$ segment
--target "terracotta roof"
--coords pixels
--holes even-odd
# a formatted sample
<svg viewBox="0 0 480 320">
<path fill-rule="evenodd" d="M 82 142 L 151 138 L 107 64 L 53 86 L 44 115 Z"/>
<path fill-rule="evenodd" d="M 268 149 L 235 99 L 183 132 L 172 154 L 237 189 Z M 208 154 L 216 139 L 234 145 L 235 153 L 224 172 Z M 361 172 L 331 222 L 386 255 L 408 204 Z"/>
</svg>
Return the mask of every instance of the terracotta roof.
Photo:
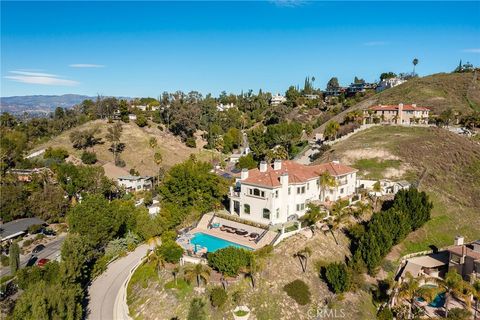
<svg viewBox="0 0 480 320">
<path fill-rule="evenodd" d="M 472 249 L 467 246 L 464 246 L 460 245 L 458 246 L 454 246 L 447 249 L 450 252 L 456 254 L 454 255 L 462 256 L 463 254 L 463 248 L 461 247 L 465 247 L 466 251 L 465 249 L 466 256 L 473 258 L 475 260 L 480 259 L 480 252 L 472 250 Z"/>
<path fill-rule="evenodd" d="M 399 106 L 397 105 L 377 105 L 379 106 L 374 106 L 369 108 L 369 110 L 380 111 L 398 111 Z M 430 109 L 426 107 L 422 107 L 411 105 L 403 105 L 403 110 L 406 111 L 430 111 Z"/>
<path fill-rule="evenodd" d="M 242 183 L 260 185 L 258 186 L 275 187 L 280 186 L 280 176 L 287 172 L 289 184 L 303 183 L 319 177 L 321 173 L 328 171 L 333 176 L 339 176 L 358 171 L 358 170 L 342 164 L 332 162 L 309 166 L 304 165 L 291 161 L 282 161 L 281 165 L 281 169 L 275 171 L 271 165 L 267 165 L 267 172 L 262 172 L 257 168 L 249 170 L 248 178 L 242 181 Z"/>
</svg>

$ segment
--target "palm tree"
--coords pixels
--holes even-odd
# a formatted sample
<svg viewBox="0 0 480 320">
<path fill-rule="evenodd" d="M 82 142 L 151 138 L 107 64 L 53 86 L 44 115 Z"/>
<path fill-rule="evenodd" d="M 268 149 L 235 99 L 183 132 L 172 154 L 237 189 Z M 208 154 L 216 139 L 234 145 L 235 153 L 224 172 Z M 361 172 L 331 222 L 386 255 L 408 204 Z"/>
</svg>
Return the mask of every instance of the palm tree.
<svg viewBox="0 0 480 320">
<path fill-rule="evenodd" d="M 468 287 L 462 278 L 463 277 L 454 270 L 451 270 L 446 274 L 445 279 L 439 279 L 435 278 L 434 281 L 441 287 L 445 290 L 445 317 L 448 317 L 448 306 L 449 302 L 452 297 L 456 297 L 462 300 L 466 303 L 469 308 L 471 303 L 470 299 L 470 295 L 464 293 L 464 291 Z"/>
<path fill-rule="evenodd" d="M 408 315 L 411 319 L 412 312 L 415 302 L 415 298 L 419 296 L 420 284 L 420 278 L 414 278 L 409 271 L 406 275 L 406 279 L 403 281 L 398 289 L 397 296 L 401 299 L 406 300 L 409 304 L 409 311 Z"/>
<path fill-rule="evenodd" d="M 111 144 L 112 142 L 112 147 L 111 147 L 113 154 L 115 164 L 117 161 L 117 154 L 118 144 L 119 144 L 122 131 L 122 126 L 120 122 L 118 122 L 113 125 L 107 129 L 107 133 L 105 137 Z"/>
<path fill-rule="evenodd" d="M 253 288 L 255 288 L 255 274 L 259 271 L 260 267 L 254 254 L 250 255 L 250 256 L 248 265 L 243 268 L 242 267 L 242 272 L 244 272 L 246 277 L 250 278 L 251 282 Z"/>
<path fill-rule="evenodd" d="M 333 237 L 337 245 L 339 245 L 338 241 L 334 233 L 335 230 L 338 230 L 348 216 L 347 212 L 342 209 L 338 209 L 340 210 L 332 210 L 333 215 L 330 217 L 329 230 Z"/>
<path fill-rule="evenodd" d="M 416 58 L 414 58 L 412 62 L 413 66 L 414 66 L 413 69 L 413 75 L 415 75 L 415 68 L 416 66 L 419 62 L 420 61 Z"/>
<path fill-rule="evenodd" d="M 296 257 L 299 259 L 302 269 L 303 273 L 305 273 L 307 268 L 308 257 L 312 254 L 312 251 L 308 246 L 303 249 L 299 251 L 294 254 L 294 257 Z"/>
<path fill-rule="evenodd" d="M 328 138 L 332 138 L 336 139 L 337 137 L 338 129 L 339 131 L 340 127 L 339 123 L 333 120 L 329 122 L 328 123 L 325 128 L 324 132 L 324 136 Z"/>
<path fill-rule="evenodd" d="M 180 272 L 180 268 L 179 266 L 175 266 L 172 271 L 172 274 L 174 278 L 175 284 L 176 287 L 177 285 L 177 276 Z"/>
<path fill-rule="evenodd" d="M 163 257 L 159 252 L 157 246 L 157 248 L 149 252 L 147 257 L 147 261 L 154 266 L 155 270 L 156 270 L 158 275 L 159 275 L 161 268 L 165 266 L 165 261 Z"/>
<path fill-rule="evenodd" d="M 326 195 L 325 195 L 327 187 L 328 189 L 335 188 L 337 185 L 337 183 L 334 177 L 327 171 L 324 172 L 322 172 L 319 177 L 319 182 L 320 186 L 322 189 L 323 197 L 322 197 L 324 202 L 325 201 Z"/>
<path fill-rule="evenodd" d="M 196 279 L 197 285 L 198 286 L 200 286 L 202 279 L 205 283 L 209 281 L 211 270 L 208 266 L 198 263 L 200 264 L 191 264 L 186 266 L 184 270 L 184 275 L 187 280 L 187 281 L 191 282 Z"/>
</svg>

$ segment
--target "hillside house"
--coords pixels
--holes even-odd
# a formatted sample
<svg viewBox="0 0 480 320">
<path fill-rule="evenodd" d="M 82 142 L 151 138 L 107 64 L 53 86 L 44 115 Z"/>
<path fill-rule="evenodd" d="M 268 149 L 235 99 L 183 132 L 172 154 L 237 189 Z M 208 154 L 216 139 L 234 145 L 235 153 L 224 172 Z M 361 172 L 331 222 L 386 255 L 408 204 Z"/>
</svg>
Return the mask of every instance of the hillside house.
<svg viewBox="0 0 480 320">
<path fill-rule="evenodd" d="M 480 280 L 480 240 L 475 241 L 469 244 L 464 244 L 464 238 L 458 235 L 455 239 L 455 245 L 447 249 L 449 255 L 448 270 L 455 270 L 467 281 Z"/>
<path fill-rule="evenodd" d="M 126 191 L 129 192 L 141 191 L 148 190 L 152 189 L 153 185 L 153 178 L 149 176 L 138 176 L 126 175 L 128 176 L 124 176 L 118 177 L 117 181 L 119 185 L 125 187 Z"/>
<path fill-rule="evenodd" d="M 373 106 L 364 111 L 364 124 L 371 123 L 405 124 L 428 124 L 429 115 L 430 109 L 426 107 L 420 107 L 415 104 L 407 105 L 401 103 L 397 105 L 381 105 Z"/>
<path fill-rule="evenodd" d="M 286 102 L 288 100 L 284 96 L 277 93 L 275 96 L 274 94 L 270 100 L 270 105 L 275 106 L 279 105 Z"/>
<path fill-rule="evenodd" d="M 376 87 L 376 91 L 379 92 L 383 91 L 390 88 L 397 86 L 406 82 L 406 80 L 400 78 L 394 77 L 395 78 L 385 79 L 379 82 L 378 86 Z"/>
<path fill-rule="evenodd" d="M 291 161 L 283 161 L 277 160 L 271 165 L 261 161 L 259 168 L 249 170 L 243 169 L 234 186 L 230 187 L 230 213 L 243 219 L 263 224 L 278 224 L 297 219 L 305 214 L 307 210 L 307 204 L 312 201 L 319 201 L 323 202 L 334 201 L 341 199 L 350 199 L 355 193 L 357 170 L 335 161 L 311 166 L 304 165 Z M 327 172 L 336 180 L 336 187 L 325 187 L 320 185 L 320 175 Z"/>
</svg>

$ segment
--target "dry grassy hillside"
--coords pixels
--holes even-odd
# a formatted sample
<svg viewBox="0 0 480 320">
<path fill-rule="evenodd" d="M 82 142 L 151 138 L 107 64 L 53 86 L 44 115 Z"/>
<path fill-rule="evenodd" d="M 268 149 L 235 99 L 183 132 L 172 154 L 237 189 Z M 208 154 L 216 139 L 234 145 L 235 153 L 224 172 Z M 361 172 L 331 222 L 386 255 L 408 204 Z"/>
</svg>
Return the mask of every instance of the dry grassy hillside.
<svg viewBox="0 0 480 320">
<path fill-rule="evenodd" d="M 390 126 L 383 126 L 374 128 L 355 134 L 348 139 L 337 143 L 332 147 L 332 151 L 321 160 L 332 159 L 338 159 L 360 169 L 359 175 L 377 179 L 383 176 L 388 176 L 395 179 L 405 179 L 416 182 L 425 168 L 426 172 L 419 187 L 428 193 L 434 203 L 433 215 L 431 220 L 423 227 L 409 236 L 396 251 L 397 254 L 424 250 L 428 249 L 428 245 L 444 246 L 452 243 L 455 235 L 463 235 L 469 240 L 480 239 L 480 144 L 472 140 L 438 128 L 413 128 Z"/>
<path fill-rule="evenodd" d="M 148 127 L 140 128 L 134 123 L 123 123 L 123 130 L 121 138 L 121 142 L 125 143 L 125 150 L 121 153 L 121 157 L 126 163 L 125 169 L 135 168 L 142 174 L 155 175 L 158 171 L 158 167 L 154 161 L 154 155 L 156 151 L 160 151 L 163 157 L 163 166 L 167 168 L 186 159 L 192 154 L 197 154 L 204 159 L 208 159 L 211 157 L 210 153 L 202 149 L 204 143 L 201 139 L 197 139 L 197 148 L 188 148 L 179 138 L 158 129 L 156 124 L 152 124 L 150 128 Z M 69 138 L 70 132 L 77 130 L 82 130 L 96 128 L 100 129 L 98 136 L 102 138 L 103 144 L 97 145 L 93 148 L 101 165 L 107 162 L 113 162 L 113 155 L 108 149 L 111 144 L 104 138 L 107 132 L 107 128 L 111 125 L 105 120 L 95 120 L 87 123 L 74 129 L 67 131 L 43 144 L 34 149 L 38 150 L 49 147 L 61 147 L 66 149 L 70 154 L 80 158 L 82 151 L 73 148 Z M 157 138 L 157 147 L 151 149 L 149 141 L 151 137 Z"/>
<path fill-rule="evenodd" d="M 448 74 L 442 73 L 410 80 L 403 84 L 393 88 L 384 91 L 369 98 L 342 112 L 331 119 L 338 122 L 342 122 L 346 114 L 351 111 L 360 109 L 364 109 L 377 104 L 414 104 L 431 107 L 433 114 L 439 114 L 448 108 L 452 108 L 464 114 L 470 113 L 474 111 L 480 111 L 480 81 L 478 74 L 470 73 L 452 73 Z M 314 133 L 323 133 L 326 125 L 326 123 L 314 130 Z"/>
</svg>

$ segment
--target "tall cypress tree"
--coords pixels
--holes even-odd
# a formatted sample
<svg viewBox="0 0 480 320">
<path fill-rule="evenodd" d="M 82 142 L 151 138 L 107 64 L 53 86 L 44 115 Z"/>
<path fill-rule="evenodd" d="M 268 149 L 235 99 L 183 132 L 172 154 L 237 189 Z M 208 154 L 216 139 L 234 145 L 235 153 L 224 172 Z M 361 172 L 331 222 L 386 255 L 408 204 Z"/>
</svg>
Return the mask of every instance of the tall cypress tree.
<svg viewBox="0 0 480 320">
<path fill-rule="evenodd" d="M 10 245 L 9 253 L 10 263 L 10 267 L 11 273 L 13 276 L 20 267 L 20 249 L 17 243 L 15 242 Z"/>
</svg>

